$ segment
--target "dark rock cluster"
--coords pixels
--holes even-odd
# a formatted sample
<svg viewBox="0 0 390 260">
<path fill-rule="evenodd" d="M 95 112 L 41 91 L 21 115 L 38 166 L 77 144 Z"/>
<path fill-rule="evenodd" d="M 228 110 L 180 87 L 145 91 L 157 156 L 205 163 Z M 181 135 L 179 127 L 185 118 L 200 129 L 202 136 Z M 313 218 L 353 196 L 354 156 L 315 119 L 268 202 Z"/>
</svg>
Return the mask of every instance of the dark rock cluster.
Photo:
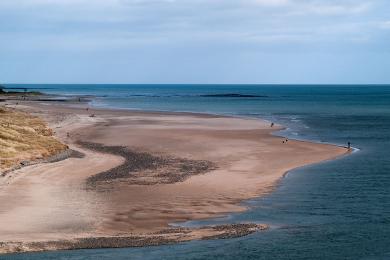
<svg viewBox="0 0 390 260">
<path fill-rule="evenodd" d="M 241 237 L 266 229 L 267 225 L 262 225 L 251 223 L 240 223 L 238 224 L 228 224 L 216 226 L 206 226 L 198 228 L 186 228 L 184 227 L 170 228 L 153 233 L 141 235 L 115 236 L 101 237 L 92 237 L 78 238 L 70 240 L 41 241 L 39 242 L 29 242 L 25 243 L 21 242 L 0 242 L 0 251 L 12 253 L 14 252 L 33 251 L 58 250 L 94 249 L 101 248 L 114 248 L 137 247 L 153 246 L 171 244 L 187 241 L 195 239 L 191 232 L 198 231 L 206 231 L 204 236 L 200 238 L 201 240 L 220 239 L 227 239 Z M 210 232 L 210 230 L 214 231 L 216 232 Z"/>
</svg>

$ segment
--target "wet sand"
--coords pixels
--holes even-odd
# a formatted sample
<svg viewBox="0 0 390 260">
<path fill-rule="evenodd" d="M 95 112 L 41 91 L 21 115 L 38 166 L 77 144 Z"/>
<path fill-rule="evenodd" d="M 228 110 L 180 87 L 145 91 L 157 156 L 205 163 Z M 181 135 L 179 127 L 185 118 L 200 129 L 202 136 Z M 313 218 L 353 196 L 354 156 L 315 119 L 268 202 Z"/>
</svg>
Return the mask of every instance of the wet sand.
<svg viewBox="0 0 390 260">
<path fill-rule="evenodd" d="M 244 200 L 264 195 L 272 191 L 280 178 L 288 171 L 297 167 L 338 157 L 348 152 L 346 148 L 330 145 L 290 140 L 284 143 L 285 139 L 270 134 L 283 127 L 276 125 L 271 128 L 269 122 L 259 120 L 186 113 L 167 113 L 89 109 L 75 107 L 70 104 L 27 102 L 19 102 L 18 108 L 32 112 L 45 119 L 55 131 L 58 138 L 72 149 L 85 155 L 54 162 L 31 165 L 11 172 L 0 178 L 0 252 L 29 251 L 84 248 L 152 245 L 192 240 L 227 237 L 235 230 L 243 230 L 234 234 L 245 235 L 265 228 L 265 226 L 240 226 L 208 227 L 190 230 L 170 227 L 171 223 L 217 217 L 247 209 L 240 203 Z M 134 242 L 142 236 L 143 243 Z"/>
</svg>

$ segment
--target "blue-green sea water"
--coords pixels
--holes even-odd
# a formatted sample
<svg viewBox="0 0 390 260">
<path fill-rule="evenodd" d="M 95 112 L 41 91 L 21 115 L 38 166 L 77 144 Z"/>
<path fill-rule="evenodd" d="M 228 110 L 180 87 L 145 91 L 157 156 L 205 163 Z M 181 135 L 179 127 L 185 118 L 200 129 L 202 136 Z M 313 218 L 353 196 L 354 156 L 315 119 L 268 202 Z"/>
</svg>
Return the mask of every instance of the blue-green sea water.
<svg viewBox="0 0 390 260">
<path fill-rule="evenodd" d="M 184 223 L 184 225 L 242 222 L 248 221 L 270 224 L 270 230 L 240 238 L 223 240 L 197 241 L 172 245 L 141 248 L 109 249 L 66 251 L 11 255 L 0 257 L 6 259 L 184 259 L 390 259 L 390 86 L 367 85 L 363 86 L 337 86 L 229 85 L 22 85 L 31 88 L 40 89 L 45 92 L 66 95 L 92 95 L 97 97 L 91 102 L 92 106 L 131 109 L 201 112 L 263 118 L 286 125 L 288 129 L 278 134 L 296 138 L 345 145 L 349 140 L 357 152 L 339 159 L 293 170 L 282 179 L 275 191 L 267 196 L 245 202 L 252 207 L 249 211 L 214 220 Z M 234 94 L 258 95 L 260 97 L 229 97 L 203 96 L 213 94 Z"/>
</svg>

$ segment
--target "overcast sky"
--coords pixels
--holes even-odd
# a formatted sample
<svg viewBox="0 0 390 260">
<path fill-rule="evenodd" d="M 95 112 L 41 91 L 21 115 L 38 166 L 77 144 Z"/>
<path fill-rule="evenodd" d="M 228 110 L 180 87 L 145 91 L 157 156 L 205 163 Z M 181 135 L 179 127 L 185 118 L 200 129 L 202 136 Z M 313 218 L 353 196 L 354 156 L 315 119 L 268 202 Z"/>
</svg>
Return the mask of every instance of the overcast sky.
<svg viewBox="0 0 390 260">
<path fill-rule="evenodd" d="M 322 83 L 390 83 L 390 0 L 184 0 L 0 0 L 0 82 L 7 83 Z"/>
</svg>

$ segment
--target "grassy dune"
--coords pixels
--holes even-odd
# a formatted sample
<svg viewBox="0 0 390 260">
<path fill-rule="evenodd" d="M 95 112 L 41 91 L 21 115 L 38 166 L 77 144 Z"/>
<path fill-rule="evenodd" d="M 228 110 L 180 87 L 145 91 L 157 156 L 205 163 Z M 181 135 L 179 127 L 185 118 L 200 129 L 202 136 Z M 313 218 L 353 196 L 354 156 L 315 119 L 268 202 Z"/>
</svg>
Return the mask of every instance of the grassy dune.
<svg viewBox="0 0 390 260">
<path fill-rule="evenodd" d="M 53 131 L 49 129 L 43 120 L 39 118 L 26 113 L 12 110 L 0 107 L 0 171 L 7 170 L 23 161 L 41 159 L 55 154 L 66 149 L 67 147 L 53 137 Z"/>
</svg>

